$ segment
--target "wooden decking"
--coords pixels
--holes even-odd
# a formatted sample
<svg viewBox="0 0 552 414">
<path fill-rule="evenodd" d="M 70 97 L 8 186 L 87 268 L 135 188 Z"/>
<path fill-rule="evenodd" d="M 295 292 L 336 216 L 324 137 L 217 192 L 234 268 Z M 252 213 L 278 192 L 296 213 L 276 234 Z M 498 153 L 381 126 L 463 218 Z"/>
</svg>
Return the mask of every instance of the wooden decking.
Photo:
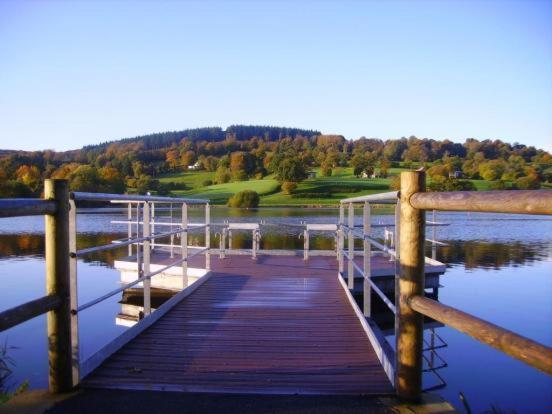
<svg viewBox="0 0 552 414">
<path fill-rule="evenodd" d="M 226 393 L 299 394 L 390 394 L 393 389 L 362 326 L 337 278 L 336 259 L 328 257 L 313 257 L 306 263 L 302 258 L 261 256 L 256 262 L 245 256 L 234 256 L 221 260 L 213 258 L 213 272 L 211 278 L 146 330 L 109 358 L 82 382 L 83 387 L 120 389 Z"/>
</svg>

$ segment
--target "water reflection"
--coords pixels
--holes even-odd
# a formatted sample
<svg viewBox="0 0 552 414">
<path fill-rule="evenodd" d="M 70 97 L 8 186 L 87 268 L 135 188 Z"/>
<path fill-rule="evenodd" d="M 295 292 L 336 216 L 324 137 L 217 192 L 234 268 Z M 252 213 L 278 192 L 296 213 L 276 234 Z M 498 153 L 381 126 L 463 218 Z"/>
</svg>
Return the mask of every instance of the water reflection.
<svg viewBox="0 0 552 414">
<path fill-rule="evenodd" d="M 466 311 L 546 344 L 552 344 L 550 296 L 552 298 L 552 219 L 540 217 L 523 219 L 518 216 L 447 214 L 438 215 L 438 221 L 450 222 L 450 226 L 436 229 L 436 239 L 447 243 L 438 247 L 436 259 L 451 266 L 440 280 L 441 288 L 426 292 L 436 296 L 444 303 Z M 448 345 L 437 352 L 449 363 L 443 375 L 449 385 L 441 392 L 451 401 L 457 402 L 458 391 L 465 392 L 477 413 L 497 402 L 503 407 L 524 412 L 529 400 L 535 412 L 552 404 L 549 396 L 552 382 L 542 374 L 511 359 L 449 328 L 431 322 L 426 330 L 427 342 L 436 331 Z M 0 309 L 5 309 L 44 294 L 44 222 L 42 216 L 10 219 L 0 219 L 0 279 L 2 286 L 0 297 Z M 338 209 L 264 209 L 247 211 L 232 209 L 212 209 L 212 222 L 233 221 L 256 222 L 264 220 L 274 225 L 262 227 L 261 249 L 303 249 L 301 230 L 283 223 L 336 223 Z M 82 352 L 85 359 L 138 320 L 143 309 L 143 298 L 141 288 L 127 290 L 81 315 L 81 338 Z M 37 318 L 7 332 L 0 337 L 2 343 L 9 334 L 8 344 L 19 348 L 12 353 L 17 364 L 14 370 L 14 381 L 18 383 L 30 378 L 31 387 L 46 387 L 47 361 L 44 318 Z M 127 255 L 127 247 L 101 252 L 79 259 L 79 302 L 84 303 L 120 285 L 120 274 L 114 267 L 115 261 Z M 87 214 L 79 217 L 77 242 L 79 249 L 110 243 L 114 239 L 126 237 L 126 226 L 111 224 L 111 220 L 122 220 L 120 215 Z M 392 334 L 394 317 L 383 303 L 374 297 L 374 317 L 386 334 Z M 335 238 L 327 233 L 312 232 L 310 241 L 311 249 L 334 250 Z M 251 232 L 233 232 L 233 248 L 251 249 Z M 173 291 L 159 289 L 152 293 L 152 308 L 156 308 L 173 295 Z M 190 245 L 202 245 L 205 241 L 203 231 L 190 235 Z M 394 218 L 389 215 L 375 215 L 372 223 L 389 224 Z M 191 221 L 201 222 L 203 212 L 198 209 L 190 209 Z M 218 229 L 214 226 L 210 246 L 218 247 Z M 435 377 L 428 373 L 427 384 L 431 385 Z M 431 248 L 428 244 L 426 254 L 431 257 Z M 382 228 L 376 230 L 376 235 L 381 236 Z"/>
<path fill-rule="evenodd" d="M 446 244 L 437 250 L 437 260 L 450 265 L 462 265 L 467 269 L 500 269 L 504 267 L 520 266 L 549 259 L 552 255 L 552 242 L 536 242 L 510 241 L 509 242 L 469 240 L 442 240 Z M 44 234 L 1 234 L 0 239 L 0 260 L 29 257 L 43 257 L 44 251 Z M 262 230 L 261 249 L 303 249 L 303 236 L 276 229 L 275 230 Z M 124 233 L 86 233 L 78 235 L 77 244 L 80 249 L 111 243 L 113 240 L 125 237 Z M 82 262 L 89 263 L 95 262 L 112 268 L 114 261 L 127 255 L 127 248 L 123 248 L 89 254 L 82 258 Z M 322 233 L 311 232 L 310 241 L 310 247 L 314 250 L 335 250 L 335 237 Z M 236 249 L 250 249 L 252 242 L 250 232 L 239 232 L 235 231 L 232 240 L 232 247 Z M 205 237 L 203 233 L 189 235 L 190 245 L 199 246 L 203 245 Z M 219 234 L 213 231 L 211 242 L 213 247 L 218 247 Z M 158 243 L 169 243 L 169 238 L 158 239 Z M 431 257 L 431 247 L 427 246 L 426 255 Z"/>
<path fill-rule="evenodd" d="M 447 245 L 439 248 L 437 256 L 437 260 L 451 265 L 456 264 L 463 264 L 466 269 L 475 269 L 480 268 L 497 270 L 504 267 L 518 266 L 540 261 L 547 259 L 550 255 L 552 243 L 548 242 L 525 242 L 521 241 L 501 242 L 490 242 L 474 240 L 470 241 L 456 240 L 442 240 Z"/>
</svg>

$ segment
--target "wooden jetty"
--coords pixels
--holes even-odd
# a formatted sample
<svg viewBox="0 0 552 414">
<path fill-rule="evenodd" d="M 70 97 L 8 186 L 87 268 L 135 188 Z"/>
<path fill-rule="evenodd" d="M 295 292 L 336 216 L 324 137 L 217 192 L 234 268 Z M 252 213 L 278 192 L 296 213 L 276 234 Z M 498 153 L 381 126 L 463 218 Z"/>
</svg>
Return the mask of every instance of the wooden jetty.
<svg viewBox="0 0 552 414">
<path fill-rule="evenodd" d="M 321 230 L 335 232 L 336 251 L 318 256 L 309 250 L 308 233 L 322 228 L 304 225 L 305 247 L 301 254 L 267 254 L 260 249 L 260 225 L 222 224 L 219 248 L 211 246 L 210 206 L 207 200 L 109 194 L 69 193 L 65 180 L 46 180 L 44 200 L 0 200 L 0 217 L 46 215 L 46 269 L 47 295 L 0 313 L 0 332 L 41 314 L 48 313 L 49 389 L 52 393 L 72 391 L 76 386 L 121 389 L 222 393 L 384 395 L 393 393 L 403 401 L 418 402 L 422 398 L 424 363 L 424 316 L 456 329 L 546 373 L 552 374 L 552 350 L 548 347 L 439 302 L 426 295 L 426 274 L 438 274 L 442 265 L 425 257 L 426 229 L 425 210 L 500 212 L 527 214 L 552 214 L 552 191 L 513 191 L 425 193 L 425 172 L 415 171 L 401 173 L 401 191 L 342 200 L 337 224 L 327 225 Z M 107 299 L 131 289 L 143 289 L 141 320 L 84 362 L 80 359 L 78 338 L 79 314 Z M 87 303 L 77 304 L 77 260 L 85 255 L 126 246 L 136 272 L 126 284 Z M 78 201 L 120 202 L 127 214 L 128 237 L 104 245 L 79 250 L 76 245 Z M 395 203 L 395 229 L 388 243 L 372 236 L 371 203 Z M 372 298 L 377 296 L 394 315 L 395 350 L 389 344 L 372 318 Z M 175 295 L 160 305 L 152 297 L 152 279 L 170 271 L 180 284 Z M 226 248 L 225 237 L 238 230 L 252 231 L 253 245 L 249 255 L 236 254 Z M 155 204 L 176 205 L 180 213 L 178 224 L 155 222 Z M 189 223 L 188 207 L 205 208 L 204 223 Z M 199 231 L 204 234 L 204 246 L 188 246 L 188 234 Z M 377 279 L 392 276 L 396 288 L 393 298 Z M 170 252 L 165 261 L 158 261 L 156 249 L 168 244 Z M 388 275 L 379 273 L 383 256 L 389 265 Z M 355 219 L 355 205 L 362 207 L 361 226 Z M 362 250 L 355 250 L 355 241 L 361 241 Z M 353 295 L 360 296 L 359 305 Z M 435 236 L 428 242 L 436 244 Z"/>
<path fill-rule="evenodd" d="M 177 304 L 159 320 L 124 346 L 84 379 L 81 385 L 89 387 L 194 392 L 285 394 L 341 394 L 372 395 L 393 394 L 393 388 L 363 327 L 336 275 L 337 263 L 334 257 L 315 257 L 306 262 L 301 258 L 289 256 L 261 256 L 256 261 L 246 256 L 232 256 L 225 259 L 213 259 L 210 277 L 192 294 Z"/>
</svg>

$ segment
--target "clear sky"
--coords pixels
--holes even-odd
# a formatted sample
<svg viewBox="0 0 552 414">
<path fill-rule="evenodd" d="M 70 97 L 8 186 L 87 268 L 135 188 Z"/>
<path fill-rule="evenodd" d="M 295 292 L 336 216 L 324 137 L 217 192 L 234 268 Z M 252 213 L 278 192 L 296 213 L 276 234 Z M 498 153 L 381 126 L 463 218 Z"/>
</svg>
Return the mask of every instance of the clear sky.
<svg viewBox="0 0 552 414">
<path fill-rule="evenodd" d="M 242 123 L 311 128 L 355 139 L 363 135 L 385 139 L 411 135 L 460 141 L 470 137 L 518 142 L 552 150 L 552 1 L 455 1 L 253 2 L 105 2 L 0 1 L 0 149 L 74 149 L 86 144 L 161 131 Z"/>
</svg>

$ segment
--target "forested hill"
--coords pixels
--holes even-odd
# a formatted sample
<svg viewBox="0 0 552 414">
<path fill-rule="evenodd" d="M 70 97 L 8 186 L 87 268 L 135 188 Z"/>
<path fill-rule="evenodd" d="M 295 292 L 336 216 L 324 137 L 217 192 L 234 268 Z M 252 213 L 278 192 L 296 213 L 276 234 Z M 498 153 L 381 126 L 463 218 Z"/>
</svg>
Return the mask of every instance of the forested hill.
<svg viewBox="0 0 552 414">
<path fill-rule="evenodd" d="M 422 165 L 426 167 L 434 189 L 469 189 L 469 180 L 482 179 L 493 183 L 493 188 L 538 188 L 552 184 L 552 155 L 541 149 L 516 143 L 511 144 L 498 140 L 478 140 L 470 137 L 462 143 L 411 136 L 385 140 L 361 137 L 355 140 L 347 140 L 341 135 L 323 135 L 319 131 L 283 127 L 232 125 L 224 130 L 219 127 L 200 128 L 152 134 L 103 143 L 69 151 L 0 151 L 0 197 L 40 196 L 44 178 L 68 179 L 72 190 L 81 191 L 121 193 L 125 191 L 143 193 L 149 191 L 166 194 L 173 190 L 183 191 L 190 188 L 175 187 L 175 181 L 165 185 L 160 181 L 170 175 L 179 176 L 200 172 L 211 173 L 201 184 L 206 187 L 231 181 L 261 180 L 268 175 L 280 182 L 282 191 L 291 194 L 299 183 L 311 176 L 309 172 L 317 170 L 324 178 L 347 167 L 360 181 L 362 177 L 396 177 L 397 168 L 413 168 Z"/>
<path fill-rule="evenodd" d="M 243 141 L 248 140 L 254 137 L 261 137 L 268 141 L 275 141 L 284 137 L 294 137 L 301 136 L 309 138 L 321 134 L 320 131 L 295 128 L 268 126 L 242 125 L 232 125 L 224 130 L 219 127 L 207 127 L 163 132 L 144 135 L 131 138 L 126 138 L 83 147 L 83 151 L 101 151 L 105 149 L 110 145 L 116 143 L 126 144 L 131 143 L 141 143 L 143 149 L 148 150 L 163 149 L 179 143 L 184 139 L 194 142 L 198 141 L 217 142 L 223 141 L 228 137 L 232 137 L 239 141 Z"/>
</svg>

